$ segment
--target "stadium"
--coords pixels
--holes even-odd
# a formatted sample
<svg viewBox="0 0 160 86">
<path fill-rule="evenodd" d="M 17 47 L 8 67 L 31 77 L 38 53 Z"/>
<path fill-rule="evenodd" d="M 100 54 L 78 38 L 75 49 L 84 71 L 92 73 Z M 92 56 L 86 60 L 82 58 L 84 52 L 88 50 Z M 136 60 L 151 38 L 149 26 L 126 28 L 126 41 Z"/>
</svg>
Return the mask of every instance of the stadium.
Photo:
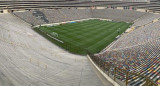
<svg viewBox="0 0 160 86">
<path fill-rule="evenodd" d="M 160 86 L 160 0 L 0 0 L 0 86 Z"/>
</svg>

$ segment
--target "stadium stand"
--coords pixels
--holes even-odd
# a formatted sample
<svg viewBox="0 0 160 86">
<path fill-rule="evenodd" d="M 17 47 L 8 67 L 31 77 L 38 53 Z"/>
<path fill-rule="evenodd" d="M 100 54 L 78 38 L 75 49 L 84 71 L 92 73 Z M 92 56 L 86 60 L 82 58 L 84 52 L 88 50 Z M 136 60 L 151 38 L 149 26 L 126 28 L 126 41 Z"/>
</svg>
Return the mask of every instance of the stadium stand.
<svg viewBox="0 0 160 86">
<path fill-rule="evenodd" d="M 102 18 L 111 19 L 117 21 L 121 21 L 132 22 L 145 14 L 144 12 L 140 12 L 127 10 L 108 9 L 97 9 L 97 10 L 95 9 L 91 11 L 90 9 L 72 9 L 74 8 L 70 9 L 65 8 L 63 9 L 44 9 L 38 12 L 42 12 L 46 18 L 47 20 L 48 18 L 49 23 L 52 23 L 61 22 L 75 20 L 81 19 L 92 18 Z M 14 12 L 15 15 L 28 22 L 29 23 L 34 25 L 45 24 L 46 22 L 40 18 L 40 19 L 34 16 L 33 13 L 36 11 L 27 11 L 25 12 Z"/>
<path fill-rule="evenodd" d="M 134 22 L 133 26 L 142 26 L 147 24 L 151 22 L 156 19 L 159 19 L 160 17 L 160 15 L 158 14 L 147 13 L 135 21 Z"/>
<path fill-rule="evenodd" d="M 138 28 L 132 32 L 128 34 L 122 35 L 121 38 L 119 38 L 115 44 L 111 47 L 110 48 L 110 49 L 114 49 L 123 48 L 129 47 L 137 45 L 142 44 L 151 40 L 158 38 L 160 36 L 159 31 L 160 31 L 159 28 L 160 22 L 154 22 L 156 23 L 152 23 L 143 27 L 143 26 Z"/>
<path fill-rule="evenodd" d="M 49 22 L 46 17 L 43 13 L 43 12 L 36 10 L 38 11 L 34 11 L 32 15 L 35 16 L 35 17 L 40 19 L 44 21 L 42 22 L 48 23 L 49 23 Z"/>
<path fill-rule="evenodd" d="M 26 11 L 24 12 L 16 12 L 15 15 L 20 18 L 27 22 L 28 23 L 34 25 L 46 24 L 47 23 L 42 20 L 42 19 L 35 16 L 34 15 L 33 13 L 36 11 Z"/>
<path fill-rule="evenodd" d="M 159 4 L 160 4 L 158 0 L 152 0 L 148 2 L 148 0 L 129 0 L 131 1 L 125 0 L 118 1 L 110 0 L 112 1 L 108 0 L 110 1 L 106 0 L 100 1 L 82 0 L 54 0 L 50 1 L 50 0 L 45 1 L 39 0 L 41 1 L 34 0 L 30 1 L 32 0 L 27 0 L 23 1 L 19 0 L 13 0 L 15 1 L 11 0 L 11 1 L 6 0 L 8 1 L 1 0 L 0 2 L 1 2 L 0 4 L 2 9 L 9 9 L 13 11 L 19 9 L 29 9 L 46 8 L 55 8 L 72 7 L 89 7 L 96 6 L 100 6 L 104 5 L 103 6 L 116 8 L 117 7 L 122 7 L 126 9 L 133 9 L 135 10 L 140 9 L 144 9 L 145 11 L 152 12 L 160 12 L 159 8 L 160 10 Z"/>
<path fill-rule="evenodd" d="M 0 78 L 0 85 L 3 86 L 25 86 L 23 85 L 30 86 L 62 86 L 80 86 L 78 85 L 87 86 L 104 86 L 104 85 L 95 73 L 88 62 L 87 58 L 83 56 L 79 56 L 68 53 L 48 41 L 32 30 L 30 25 L 27 24 L 21 20 L 10 14 L 0 14 L 0 46 L 0 59 L 1 57 L 0 64 Z M 108 83 L 109 86 L 113 85 Z"/>
<path fill-rule="evenodd" d="M 33 15 L 35 11 L 34 10 L 22 12 L 14 12 L 13 14 L 19 17 L 30 24 L 34 25 L 47 24 L 48 21 L 50 23 L 56 23 L 68 21 L 82 19 L 91 18 L 91 13 L 89 9 L 69 9 L 65 8 L 67 9 L 46 9 L 40 10 L 37 12 L 41 12 L 36 14 L 41 15 L 43 13 L 44 18 L 43 16 L 43 18 L 37 17 Z M 44 19 L 45 17 L 45 21 Z M 47 22 L 45 22 L 46 20 Z"/>
<path fill-rule="evenodd" d="M 159 65 L 160 59 L 159 61 L 160 57 L 159 51 L 160 47 L 159 48 L 160 41 L 159 39 L 155 39 L 153 40 L 148 42 L 140 45 L 129 48 L 127 48 L 116 50 L 106 51 L 105 53 L 96 55 L 96 57 L 104 60 L 104 62 L 108 63 L 122 69 L 126 69 L 127 71 L 139 74 L 150 77 L 150 78 L 158 84 L 158 80 L 160 79 L 159 73 L 160 75 L 160 63 Z M 129 77 L 128 83 L 133 86 L 141 86 L 145 84 L 145 79 L 137 76 L 131 75 Z M 125 76 L 124 72 L 118 72 L 117 78 L 123 81 L 125 81 Z M 114 72 L 113 68 L 110 72 L 113 74 Z"/>
<path fill-rule="evenodd" d="M 160 38 L 159 40 L 160 34 L 160 28 L 159 30 L 160 21 L 153 22 L 153 20 L 158 19 L 160 15 L 158 14 L 152 14 L 148 13 L 146 14 L 145 14 L 141 17 L 135 21 L 134 25 L 137 26 L 142 26 L 137 28 L 132 32 L 122 35 L 116 42 L 111 45 L 110 46 L 107 50 L 97 54 L 95 54 L 95 58 L 99 59 L 101 61 L 99 65 L 107 64 L 108 65 L 114 65 L 114 68 L 110 68 L 110 73 L 120 80 L 126 82 L 127 79 L 128 81 L 127 83 L 131 85 L 132 86 L 142 86 L 146 84 L 146 80 L 145 77 L 141 77 L 134 75 L 130 74 L 126 80 L 126 75 L 124 71 L 118 70 L 117 69 L 117 73 L 116 77 L 114 74 L 115 70 L 114 69 L 115 67 L 126 70 L 127 71 L 133 73 L 141 74 L 142 75 L 148 77 L 152 80 L 158 84 L 159 84 L 160 76 L 160 59 L 160 46 L 159 48 L 160 42 Z M 103 71 L 108 71 L 108 67 Z M 104 64 L 103 62 L 104 60 Z"/>
<path fill-rule="evenodd" d="M 41 11 L 45 14 L 49 21 L 51 23 L 64 22 L 65 20 L 65 19 L 64 15 L 61 14 L 58 9 L 45 9 L 47 10 L 43 10 Z"/>
<path fill-rule="evenodd" d="M 152 84 L 148 86 L 152 86 L 153 83 L 156 83 L 156 86 L 160 84 L 160 30 L 160 24 L 159 17 L 160 19 L 160 14 L 154 14 L 148 12 L 160 12 L 160 4 L 158 0 L 151 0 L 148 4 L 148 0 L 128 0 L 130 1 L 125 0 L 121 1 L 117 0 L 110 1 L 88 0 L 79 1 L 81 0 L 56 0 L 50 1 L 34 0 L 32 5 L 28 5 L 28 0 L 25 2 L 21 0 L 15 0 L 11 3 L 15 4 L 15 7 L 11 6 L 10 3 L 5 0 L 0 0 L 0 1 L 5 3 L 0 3 L 2 9 L 10 9 L 13 11 L 19 9 L 29 9 L 29 11 L 19 12 L 14 12 L 11 14 L 0 14 L 0 45 L 1 50 L 0 55 L 0 72 L 1 76 L 5 78 L 5 80 L 0 78 L 0 85 L 4 85 L 9 86 L 14 85 L 18 86 L 27 85 L 40 85 L 45 86 L 49 85 L 62 86 L 102 86 L 104 85 L 93 71 L 87 60 L 84 56 L 79 56 L 71 54 L 52 44 L 38 34 L 33 31 L 30 25 L 31 24 L 32 26 L 37 25 L 63 22 L 82 19 L 91 18 L 99 18 L 110 19 L 115 21 L 119 21 L 132 22 L 135 29 L 131 32 L 122 34 L 119 38 L 112 43 L 105 51 L 90 56 L 95 63 L 106 73 L 112 77 L 114 77 L 121 81 L 132 86 L 145 86 L 148 81 L 152 82 Z M 103 4 L 107 9 L 83 9 L 71 8 L 74 7 L 83 7 L 98 6 Z M 37 8 L 44 8 L 44 7 L 53 9 L 48 9 L 30 10 Z M 143 7 L 145 12 L 136 11 L 136 9 L 143 9 Z M 126 10 L 114 9 L 119 6 Z M 108 86 L 112 86 L 112 84 L 108 82 Z M 36 3 L 40 1 L 45 4 Z M 2 81 L 5 84 L 1 84 Z"/>
<path fill-rule="evenodd" d="M 48 9 L 38 10 L 41 12 L 45 15 L 46 19 L 48 19 L 49 23 L 53 23 L 81 19 L 89 18 L 93 17 L 94 18 L 103 18 L 112 19 L 115 21 L 121 21 L 134 22 L 133 26 L 137 27 L 134 31 L 123 35 L 105 51 L 102 52 L 98 54 L 95 54 L 96 57 L 103 60 L 111 65 L 113 65 L 121 69 L 124 69 L 128 71 L 128 72 L 132 72 L 143 75 L 148 77 L 155 82 L 158 83 L 160 77 L 159 74 L 160 73 L 159 68 L 159 47 L 160 42 L 159 38 L 160 34 L 159 29 L 160 21 L 153 22 L 153 20 L 158 19 L 159 19 L 160 15 L 158 14 L 154 14 L 150 13 L 140 12 L 129 10 L 106 9 L 96 9 L 92 10 L 86 9 L 77 9 L 69 8 L 71 9 L 64 8 L 66 9 Z M 135 86 L 144 85 L 146 81 L 144 77 L 139 77 L 135 75 L 130 75 L 128 79 L 128 84 Z M 119 71 L 117 74 L 116 78 L 117 78 L 122 81 L 125 81 L 125 75 L 124 73 Z M 35 23 L 42 19 L 40 19 L 34 18 L 38 20 L 34 23 L 33 21 L 34 25 L 38 25 L 39 23 Z M 111 68 L 111 75 L 113 75 L 114 71 L 115 70 Z M 31 13 L 28 15 L 30 15 L 35 11 L 27 11 Z M 18 12 L 13 13 L 18 16 Z M 22 16 L 21 19 L 25 15 L 19 15 Z M 44 22 L 40 23 L 40 24 L 44 24 Z M 25 21 L 29 21 L 31 20 L 27 20 Z M 31 15 L 34 17 L 36 16 Z"/>
<path fill-rule="evenodd" d="M 137 19 L 141 16 L 145 14 L 144 12 L 140 12 L 129 10 L 124 10 L 110 9 L 96 9 L 98 10 L 93 10 L 93 17 L 97 18 L 101 18 L 110 19 L 117 21 L 123 21 L 132 22 Z"/>
</svg>

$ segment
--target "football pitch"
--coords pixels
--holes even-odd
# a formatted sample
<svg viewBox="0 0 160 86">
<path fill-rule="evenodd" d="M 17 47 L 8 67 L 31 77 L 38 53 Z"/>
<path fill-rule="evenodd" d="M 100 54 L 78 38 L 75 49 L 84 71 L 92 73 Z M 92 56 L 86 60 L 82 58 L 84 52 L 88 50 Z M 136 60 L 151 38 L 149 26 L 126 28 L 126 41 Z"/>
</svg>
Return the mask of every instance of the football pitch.
<svg viewBox="0 0 160 86">
<path fill-rule="evenodd" d="M 116 37 L 124 32 L 132 23 L 121 22 L 109 21 L 104 21 L 96 19 L 92 20 L 88 20 L 74 23 L 69 23 L 61 25 L 48 27 L 47 26 L 43 26 L 35 28 L 33 29 L 35 30 L 42 35 L 52 42 L 72 53 L 76 54 L 85 55 L 87 54 L 87 50 L 88 51 L 92 53 L 97 53 L 104 49 L 108 45 L 115 40 Z"/>
</svg>

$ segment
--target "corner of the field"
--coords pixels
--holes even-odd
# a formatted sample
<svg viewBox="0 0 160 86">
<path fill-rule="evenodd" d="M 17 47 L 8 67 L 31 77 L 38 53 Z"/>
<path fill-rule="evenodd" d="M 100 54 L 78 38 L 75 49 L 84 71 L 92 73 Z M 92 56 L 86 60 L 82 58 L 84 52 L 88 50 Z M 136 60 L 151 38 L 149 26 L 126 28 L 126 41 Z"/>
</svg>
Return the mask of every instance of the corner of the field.
<svg viewBox="0 0 160 86">
<path fill-rule="evenodd" d="M 88 54 L 87 56 L 89 60 L 92 64 L 104 77 L 115 86 L 121 86 L 119 84 L 112 79 L 99 68 L 92 60 Z"/>
</svg>

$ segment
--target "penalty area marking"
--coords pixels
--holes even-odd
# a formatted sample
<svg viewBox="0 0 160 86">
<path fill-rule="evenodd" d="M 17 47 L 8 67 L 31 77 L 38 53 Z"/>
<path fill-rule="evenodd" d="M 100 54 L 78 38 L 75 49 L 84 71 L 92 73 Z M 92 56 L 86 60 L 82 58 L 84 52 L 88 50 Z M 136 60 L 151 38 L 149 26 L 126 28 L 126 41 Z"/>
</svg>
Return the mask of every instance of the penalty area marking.
<svg viewBox="0 0 160 86">
<path fill-rule="evenodd" d="M 64 43 L 64 42 L 48 34 L 46 35 L 48 36 L 55 40 L 59 42 Z M 41 32 L 46 33 L 46 32 L 40 29 Z"/>
<path fill-rule="evenodd" d="M 51 37 L 51 38 L 56 40 L 62 43 L 64 43 L 64 42 L 48 34 L 46 35 L 50 37 Z"/>
</svg>

